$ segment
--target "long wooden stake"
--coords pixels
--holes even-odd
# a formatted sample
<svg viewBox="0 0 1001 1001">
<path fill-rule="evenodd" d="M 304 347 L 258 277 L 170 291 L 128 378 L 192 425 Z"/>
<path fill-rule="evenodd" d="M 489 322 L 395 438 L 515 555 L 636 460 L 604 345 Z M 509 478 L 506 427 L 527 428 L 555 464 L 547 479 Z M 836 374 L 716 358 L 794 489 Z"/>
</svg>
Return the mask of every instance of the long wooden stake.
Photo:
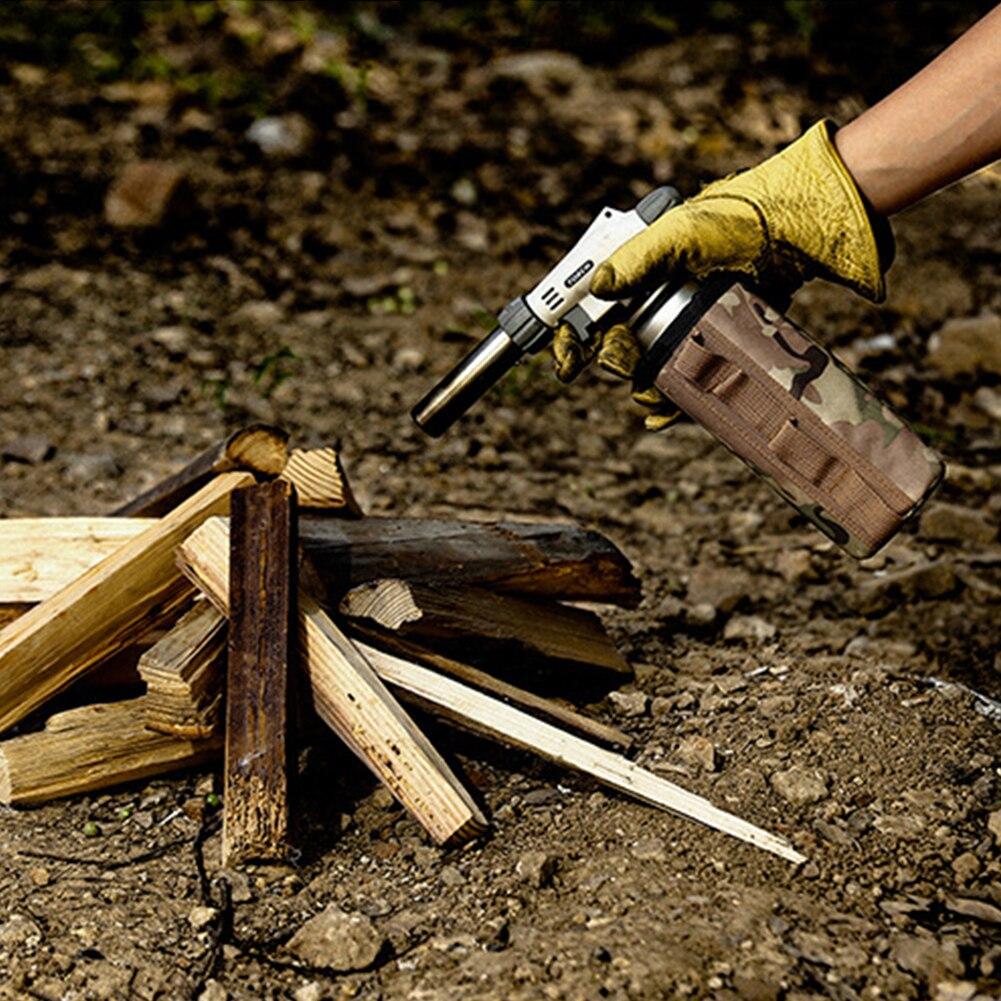
<svg viewBox="0 0 1001 1001">
<path fill-rule="evenodd" d="M 16 723 L 109 654 L 130 644 L 159 621 L 170 621 L 193 595 L 192 587 L 175 566 L 174 548 L 209 516 L 228 513 L 231 491 L 254 481 L 250 473 L 229 473 L 218 476 L 175 510 L 119 548 L 52 597 L 36 606 L 0 631 L 0 732 Z"/>
<path fill-rule="evenodd" d="M 297 596 L 299 657 L 307 675 L 316 711 L 440 844 L 465 841 L 485 829 L 487 820 L 450 768 L 391 694 L 356 647 L 301 587 Z M 225 519 L 211 518 L 178 548 L 178 558 L 185 573 L 225 614 L 228 610 L 229 525 Z"/>
<path fill-rule="evenodd" d="M 0 802 L 9 805 L 40 803 L 55 798 L 89 792 L 201 764 L 218 756 L 221 750 L 221 737 L 193 741 L 169 737 L 146 728 L 144 698 L 121 702 L 91 705 L 50 716 L 44 730 L 0 741 Z"/>
<path fill-rule="evenodd" d="M 222 857 L 224 865 L 285 858 L 289 848 L 289 662 L 294 623 L 294 600 L 297 584 L 294 489 L 287 481 L 277 480 L 240 489 L 233 494 L 230 519 L 229 598 L 230 613 L 226 693 L 225 802 Z"/>
<path fill-rule="evenodd" d="M 591 743 L 452 679 L 360 642 L 359 648 L 383 680 L 429 711 L 466 728 L 490 737 L 505 745 L 531 751 L 557 763 L 591 776 L 604 784 L 657 807 L 694 820 L 796 863 L 806 860 L 786 839 L 770 833 L 716 807 L 708 801 L 640 767 L 626 758 Z"/>
<path fill-rule="evenodd" d="M 231 471 L 244 470 L 271 476 L 279 474 L 286 464 L 288 433 L 279 428 L 263 424 L 256 424 L 241 429 L 208 448 L 175 474 L 171 475 L 131 501 L 110 512 L 115 516 L 136 516 L 161 517 L 193 494 L 218 474 Z"/>
</svg>

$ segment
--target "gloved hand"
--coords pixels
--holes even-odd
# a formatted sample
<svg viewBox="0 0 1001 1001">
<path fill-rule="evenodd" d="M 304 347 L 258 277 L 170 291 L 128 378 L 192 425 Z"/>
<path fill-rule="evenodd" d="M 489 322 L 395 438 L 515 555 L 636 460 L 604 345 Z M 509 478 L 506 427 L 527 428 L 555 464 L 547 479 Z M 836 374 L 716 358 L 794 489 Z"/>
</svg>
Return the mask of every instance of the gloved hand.
<svg viewBox="0 0 1001 1001">
<path fill-rule="evenodd" d="M 893 243 L 887 221 L 867 211 L 860 193 L 833 145 L 833 123 L 825 120 L 816 124 L 794 143 L 755 167 L 712 183 L 623 245 L 595 271 L 590 291 L 603 298 L 623 299 L 656 285 L 681 272 L 700 279 L 719 270 L 747 275 L 778 307 L 805 281 L 818 276 L 845 285 L 874 302 L 885 297 L 883 274 L 892 259 Z M 601 341 L 584 350 L 568 326 L 557 330 L 553 345 L 557 376 L 568 383 L 595 358 L 604 369 L 629 379 L 640 357 L 640 349 L 626 327 L 613 327 Z M 655 402 L 648 390 L 638 402 Z M 652 423 L 665 427 L 663 412 Z"/>
</svg>

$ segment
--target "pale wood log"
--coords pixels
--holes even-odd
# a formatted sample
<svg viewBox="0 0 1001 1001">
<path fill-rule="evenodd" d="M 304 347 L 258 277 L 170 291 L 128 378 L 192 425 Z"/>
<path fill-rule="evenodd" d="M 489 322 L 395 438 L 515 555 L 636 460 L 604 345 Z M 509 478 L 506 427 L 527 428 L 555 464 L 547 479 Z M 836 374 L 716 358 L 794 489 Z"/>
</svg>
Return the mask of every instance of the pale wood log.
<svg viewBox="0 0 1001 1001">
<path fill-rule="evenodd" d="M 289 666 L 295 614 L 294 599 L 298 582 L 294 487 L 289 481 L 277 480 L 237 490 L 233 495 L 230 518 L 229 592 L 224 779 L 223 866 L 286 858 L 289 848 Z"/>
<path fill-rule="evenodd" d="M 115 516 L 136 516 L 159 517 L 173 509 L 220 473 L 243 470 L 267 476 L 277 476 L 286 464 L 288 433 L 280 428 L 263 424 L 255 424 L 236 431 L 223 440 L 209 447 L 175 474 L 168 477 L 129 502 L 110 512 Z"/>
<path fill-rule="evenodd" d="M 552 602 L 531 601 L 520 597 L 492 593 L 478 587 L 442 587 L 390 578 L 364 584 L 350 591 L 339 604 L 339 612 L 348 618 L 368 620 L 385 630 L 403 635 L 448 641 L 449 648 L 475 652 L 479 660 L 493 647 L 497 654 L 509 657 L 513 649 L 537 658 L 541 657 L 630 676 L 632 671 L 607 634 L 599 618 L 589 611 Z"/>
<path fill-rule="evenodd" d="M 195 591 L 175 566 L 174 548 L 207 517 L 228 513 L 231 490 L 255 481 L 250 473 L 223 473 L 161 520 L 122 546 L 50 598 L 37 605 L 0 631 L 0 730 L 9 728 L 111 653 L 130 645 L 157 623 L 171 621 L 192 598 Z"/>
<path fill-rule="evenodd" d="M 152 519 L 122 519 L 107 517 L 69 517 L 65 518 L 17 518 L 0 520 L 0 603 L 33 603 L 45 600 L 59 589 L 154 523 Z"/>
<path fill-rule="evenodd" d="M 34 804 L 61 797 L 95 791 L 177 770 L 196 766 L 218 757 L 221 751 L 221 737 L 195 741 L 181 740 L 151 731 L 145 725 L 144 698 L 114 703 L 91 705 L 56 714 L 49 719 L 44 730 L 0 741 L 0 802 L 9 805 Z"/>
<path fill-rule="evenodd" d="M 519 707 L 535 716 L 546 719 L 574 732 L 611 746 L 627 749 L 632 746 L 632 738 L 622 730 L 586 716 L 561 703 L 513 685 L 488 673 L 393 634 L 369 627 L 357 621 L 346 623 L 349 632 L 367 643 L 408 660 L 424 664 Z"/>
<path fill-rule="evenodd" d="M 293 449 L 279 477 L 295 485 L 299 509 L 350 517 L 361 517 L 362 512 L 352 492 L 338 452 L 332 447 L 308 449 Z"/>
<path fill-rule="evenodd" d="M 804 862 L 805 858 L 786 840 L 716 807 L 708 801 L 642 768 L 626 758 L 593 744 L 453 679 L 360 642 L 358 647 L 382 679 L 426 710 L 458 725 L 508 746 L 530 751 L 559 764 L 593 777 L 601 783 L 654 806 L 699 822 L 796 863 Z"/>
<path fill-rule="evenodd" d="M 377 676 L 355 645 L 340 631 L 315 600 L 300 587 L 297 596 L 299 658 L 308 679 L 317 712 L 439 844 L 466 841 L 486 828 L 486 819 L 452 771 Z M 224 518 L 211 518 L 178 548 L 178 558 L 185 573 L 224 612 L 228 611 L 229 524 Z"/>
<path fill-rule="evenodd" d="M 139 658 L 138 671 L 147 688 L 146 696 L 147 726 L 163 733 L 192 738 L 207 737 L 220 730 L 226 640 L 225 619 L 210 602 L 202 600 L 182 617 L 166 635 Z"/>
<path fill-rule="evenodd" d="M 566 524 L 478 523 L 432 519 L 370 517 L 354 521 L 303 516 L 300 520 L 300 541 L 324 582 L 327 602 L 334 606 L 344 592 L 361 583 L 387 577 L 460 586 L 472 585 L 534 598 L 602 602 L 634 607 L 640 598 L 640 588 L 623 554 L 601 535 Z M 134 518 L 20 518 L 0 520 L 0 604 L 44 600 L 133 536 L 146 529 L 153 520 Z"/>
</svg>

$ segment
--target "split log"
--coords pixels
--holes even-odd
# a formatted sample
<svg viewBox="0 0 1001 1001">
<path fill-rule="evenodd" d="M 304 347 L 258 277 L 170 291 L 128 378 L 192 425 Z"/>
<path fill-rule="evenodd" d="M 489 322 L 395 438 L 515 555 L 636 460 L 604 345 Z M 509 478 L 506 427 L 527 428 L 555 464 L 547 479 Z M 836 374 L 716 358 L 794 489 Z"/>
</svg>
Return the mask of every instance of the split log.
<svg viewBox="0 0 1001 1001">
<path fill-rule="evenodd" d="M 369 517 L 354 521 L 314 517 L 300 518 L 300 541 L 325 583 L 327 603 L 333 607 L 350 588 L 375 579 L 393 577 L 417 582 L 481 586 L 489 590 L 543 599 L 602 602 L 634 607 L 640 599 L 640 587 L 622 553 L 605 537 L 569 524 L 478 523 L 430 519 Z M 42 518 L 0 520 L 0 603 L 31 602 L 48 598 L 82 572 L 152 524 L 152 520 L 133 518 Z"/>
<path fill-rule="evenodd" d="M 295 485 L 299 509 L 352 517 L 361 517 L 362 512 L 351 490 L 338 453 L 334 448 L 317 448 L 313 449 L 293 449 L 279 477 Z"/>
<path fill-rule="evenodd" d="M 86 706 L 54 715 L 48 721 L 44 730 L 0 741 L 0 802 L 9 805 L 34 804 L 60 797 L 90 792 L 201 764 L 217 757 L 221 750 L 221 738 L 193 741 L 169 737 L 146 728 L 144 698 L 121 702 Z"/>
<path fill-rule="evenodd" d="M 444 760 L 386 688 L 353 643 L 338 628 L 301 586 L 297 595 L 298 639 L 301 663 L 307 675 L 316 712 L 392 792 L 401 803 L 439 844 L 466 841 L 486 828 L 486 819 Z M 223 518 L 211 518 L 179 547 L 178 556 L 185 573 L 224 612 L 228 610 L 229 523 Z"/>
<path fill-rule="evenodd" d="M 356 522 L 303 520 L 300 538 L 314 566 L 327 584 L 331 605 L 354 585 L 382 578 L 397 578 L 410 581 L 460 586 L 477 585 L 493 591 L 546 599 L 596 602 L 635 607 L 641 598 L 641 589 L 624 554 L 606 537 L 572 524 L 521 523 L 511 522 L 483 523 L 436 519 L 368 517 Z"/>
<path fill-rule="evenodd" d="M 0 603 L 36 603 L 44 600 L 154 523 L 151 519 L 124 520 L 115 518 L 70 517 L 66 518 L 21 518 L 0 520 Z"/>
<path fill-rule="evenodd" d="M 139 658 L 138 671 L 147 687 L 146 698 L 147 726 L 160 732 L 180 737 L 205 738 L 220 730 L 226 640 L 225 619 L 209 601 L 200 601 L 157 643 Z"/>
<path fill-rule="evenodd" d="M 254 481 L 249 473 L 223 473 L 159 521 L 122 546 L 49 599 L 37 605 L 0 631 L 0 731 L 13 725 L 110 654 L 131 644 L 156 625 L 175 619 L 179 610 L 192 600 L 194 589 L 178 570 L 174 560 L 174 548 L 209 516 L 228 513 L 231 491 Z"/>
<path fill-rule="evenodd" d="M 392 578 L 363 584 L 349 592 L 340 603 L 338 612 L 350 618 L 367 620 L 392 633 L 448 642 L 450 648 L 482 654 L 485 646 L 494 648 L 498 656 L 514 652 L 630 675 L 631 670 L 593 612 L 552 602 L 537 602 L 510 595 L 498 595 L 476 587 L 453 588 L 419 584 Z"/>
<path fill-rule="evenodd" d="M 561 703 L 513 685 L 490 674 L 409 641 L 395 634 L 386 633 L 353 620 L 346 625 L 351 634 L 374 646 L 396 654 L 405 659 L 426 665 L 521 708 L 534 716 L 546 719 L 569 730 L 607 745 L 627 749 L 632 746 L 632 738 L 622 730 L 586 716 Z"/>
<path fill-rule="evenodd" d="M 252 472 L 267 476 L 277 476 L 286 464 L 288 433 L 279 428 L 262 424 L 255 424 L 239 430 L 205 450 L 177 473 L 165 479 L 129 502 L 111 512 L 113 516 L 146 517 L 161 517 L 192 495 L 218 474 L 240 470 Z"/>
<path fill-rule="evenodd" d="M 224 777 L 223 866 L 286 858 L 289 847 L 289 665 L 295 613 L 294 598 L 298 582 L 294 487 L 287 481 L 277 480 L 241 489 L 233 493 L 230 518 L 229 593 Z"/>
<path fill-rule="evenodd" d="M 592 777 L 603 784 L 654 806 L 694 820 L 796 863 L 804 862 L 805 858 L 786 840 L 716 807 L 708 801 L 642 768 L 626 758 L 593 744 L 453 679 L 360 642 L 359 648 L 382 679 L 415 704 L 455 725 L 490 738 L 504 745 L 533 752 L 551 761 Z"/>
</svg>

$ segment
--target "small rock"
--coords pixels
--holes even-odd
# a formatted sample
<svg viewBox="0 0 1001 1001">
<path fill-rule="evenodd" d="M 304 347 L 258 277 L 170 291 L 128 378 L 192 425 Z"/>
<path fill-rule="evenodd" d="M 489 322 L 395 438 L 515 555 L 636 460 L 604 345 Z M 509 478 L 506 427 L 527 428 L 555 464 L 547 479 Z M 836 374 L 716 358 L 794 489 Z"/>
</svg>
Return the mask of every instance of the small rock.
<svg viewBox="0 0 1001 1001">
<path fill-rule="evenodd" d="M 973 852 L 967 851 L 952 860 L 951 866 L 956 876 L 958 882 L 965 884 L 969 882 L 980 872 L 981 866 L 980 861 Z"/>
<path fill-rule="evenodd" d="M 42 931 L 34 921 L 22 914 L 14 912 L 0 926 L 0 947 L 6 951 L 27 947 L 37 946 L 42 941 Z"/>
<path fill-rule="evenodd" d="M 986 1000 L 987 996 L 982 994 L 978 995 L 977 985 L 974 981 L 954 980 L 944 980 L 937 983 L 934 1001 L 974 1001 L 978 997 Z"/>
<path fill-rule="evenodd" d="M 729 620 L 724 628 L 723 634 L 724 640 L 751 640 L 763 642 L 773 638 L 777 632 L 777 628 L 772 624 L 757 616 L 750 615 L 748 616 L 735 616 Z"/>
<path fill-rule="evenodd" d="M 230 898 L 233 903 L 245 903 L 253 900 L 253 894 L 248 876 L 243 871 L 232 869 L 225 869 L 222 874 L 229 884 L 230 890 Z"/>
<path fill-rule="evenodd" d="M 32 465 L 40 463 L 51 457 L 54 452 L 54 447 L 49 439 L 43 435 L 37 434 L 24 434 L 5 444 L 0 455 L 3 459 Z"/>
<path fill-rule="evenodd" d="M 675 699 L 658 696 L 652 699 L 650 707 L 650 712 L 654 719 L 661 720 L 667 717 L 673 713 L 675 706 Z"/>
<path fill-rule="evenodd" d="M 955 942 L 940 942 L 931 937 L 901 936 L 895 942 L 891 951 L 892 958 L 903 970 L 921 977 L 932 986 L 949 976 L 958 977 L 964 973 L 964 967 Z"/>
<path fill-rule="evenodd" d="M 214 922 L 219 913 L 218 909 L 208 906 L 195 906 L 189 913 L 188 918 L 189 924 L 196 930 L 200 930 L 205 928 Z"/>
<path fill-rule="evenodd" d="M 896 607 L 902 602 L 937 598 L 948 594 L 955 588 L 957 581 L 954 567 L 947 561 L 935 561 L 915 566 L 865 582 L 850 592 L 849 601 L 854 609 L 864 615 L 876 615 Z"/>
<path fill-rule="evenodd" d="M 715 746 L 712 741 L 702 735 L 694 735 L 683 739 L 678 749 L 678 756 L 687 765 L 709 772 L 715 772 L 719 766 L 719 757 Z"/>
<path fill-rule="evenodd" d="M 283 320 L 284 316 L 284 311 L 278 303 L 266 300 L 253 300 L 244 303 L 226 319 L 227 326 L 238 327 L 249 327 L 261 331 L 267 331 Z"/>
<path fill-rule="evenodd" d="M 987 824 L 988 830 L 993 836 L 997 844 L 1001 845 L 1001 810 L 997 810 L 989 814 Z"/>
<path fill-rule="evenodd" d="M 331 903 L 321 912 L 303 924 L 286 944 L 285 949 L 310 966 L 340 972 L 363 970 L 373 965 L 385 945 L 385 938 L 377 930 L 369 918 L 357 913 L 350 914 Z"/>
<path fill-rule="evenodd" d="M 393 808 L 396 802 L 392 792 L 385 785 L 379 785 L 373 792 L 371 796 L 371 803 L 377 808 L 383 810 L 388 810 Z"/>
<path fill-rule="evenodd" d="M 204 987 L 198 996 L 198 1001 L 228 1001 L 229 995 L 225 988 L 216 979 L 210 979 L 205 982 Z"/>
<path fill-rule="evenodd" d="M 556 873 L 559 861 L 558 857 L 548 852 L 540 851 L 530 851 L 522 854 L 516 863 L 515 870 L 516 874 L 520 880 L 535 888 L 542 888 L 549 885 Z"/>
<path fill-rule="evenodd" d="M 448 865 L 441 870 L 440 877 L 441 881 L 445 886 L 452 887 L 460 886 L 466 884 L 466 879 L 456 866 Z"/>
<path fill-rule="evenodd" d="M 689 607 L 686 611 L 686 622 L 691 626 L 702 628 L 712 626 L 715 622 L 718 616 L 718 609 L 713 604 L 706 602 L 699 602 Z"/>
<path fill-rule="evenodd" d="M 945 902 L 946 907 L 952 912 L 987 923 L 1001 925 L 1001 908 L 982 900 L 968 898 L 946 897 Z"/>
<path fill-rule="evenodd" d="M 455 181 L 450 190 L 451 195 L 454 200 L 465 207 L 471 207 L 476 203 L 478 196 L 476 185 L 471 179 L 464 177 Z"/>
<path fill-rule="evenodd" d="M 530 807 L 537 807 L 544 806 L 559 802 L 560 798 L 559 792 L 555 789 L 551 788 L 539 788 L 528 791 L 522 798 L 523 805 Z"/>
<path fill-rule="evenodd" d="M 774 790 L 787 801 L 796 806 L 802 806 L 820 802 L 828 796 L 828 779 L 825 773 L 818 769 L 795 766 L 772 774 L 770 781 Z"/>
<path fill-rule="evenodd" d="M 67 456 L 64 471 L 65 477 L 73 483 L 89 484 L 95 481 L 117 478 L 121 472 L 121 468 L 113 454 L 105 452 L 93 454 L 82 454 Z"/>
<path fill-rule="evenodd" d="M 293 993 L 293 1001 L 322 1001 L 323 997 L 323 987 L 318 981 L 310 981 L 296 989 Z"/>
<path fill-rule="evenodd" d="M 939 502 L 930 505 L 921 517 L 920 527 L 922 536 L 939 541 L 966 541 L 984 546 L 994 541 L 997 535 L 997 526 L 985 512 L 957 505 Z"/>
<path fill-rule="evenodd" d="M 635 841 L 630 848 L 630 854 L 639 861 L 654 861 L 663 862 L 667 860 L 666 847 L 663 839 L 655 837 L 647 837 Z"/>
<path fill-rule="evenodd" d="M 33 866 L 29 871 L 29 876 L 32 882 L 37 886 L 45 886 L 49 884 L 51 880 L 51 876 L 48 870 L 41 866 Z"/>
<path fill-rule="evenodd" d="M 193 202 L 193 196 L 183 170 L 175 165 L 160 161 L 142 161 L 125 165 L 110 187 L 105 200 L 105 219 L 110 225 L 120 228 L 156 228 L 169 221 L 178 221 L 189 215 Z"/>
<path fill-rule="evenodd" d="M 1001 375 L 1001 315 L 989 313 L 976 316 L 950 319 L 929 340 L 928 362 L 945 375 L 951 377 L 964 373 L 973 374 L 980 372 Z"/>
<path fill-rule="evenodd" d="M 649 702 L 649 698 L 645 692 L 635 691 L 637 692 L 610 692 L 608 698 L 618 714 L 627 717 L 640 717 L 646 714 Z"/>
<path fill-rule="evenodd" d="M 1001 424 L 1001 393 L 992 387 L 980 386 L 973 392 L 972 402 L 980 411 Z"/>
<path fill-rule="evenodd" d="M 186 353 L 191 341 L 191 332 L 186 326 L 166 326 L 158 328 L 151 333 L 151 340 L 163 347 L 169 354 L 178 357 L 182 356 Z"/>
<path fill-rule="evenodd" d="M 787 583 L 794 584 L 809 580 L 815 577 L 812 562 L 812 553 L 807 549 L 782 550 L 775 559 L 775 569 Z"/>
<path fill-rule="evenodd" d="M 314 131 L 308 120 L 301 115 L 293 113 L 287 115 L 261 118 L 254 122 L 246 131 L 245 138 L 258 147 L 264 156 L 274 159 L 290 159 L 302 156 L 308 152 L 314 142 Z"/>
<path fill-rule="evenodd" d="M 695 569 L 691 574 L 687 588 L 687 597 L 690 605 L 709 604 L 725 614 L 729 614 L 743 601 L 748 598 L 751 592 L 751 581 L 745 572 L 729 568 L 720 568 L 708 566 L 703 566 Z"/>
</svg>

